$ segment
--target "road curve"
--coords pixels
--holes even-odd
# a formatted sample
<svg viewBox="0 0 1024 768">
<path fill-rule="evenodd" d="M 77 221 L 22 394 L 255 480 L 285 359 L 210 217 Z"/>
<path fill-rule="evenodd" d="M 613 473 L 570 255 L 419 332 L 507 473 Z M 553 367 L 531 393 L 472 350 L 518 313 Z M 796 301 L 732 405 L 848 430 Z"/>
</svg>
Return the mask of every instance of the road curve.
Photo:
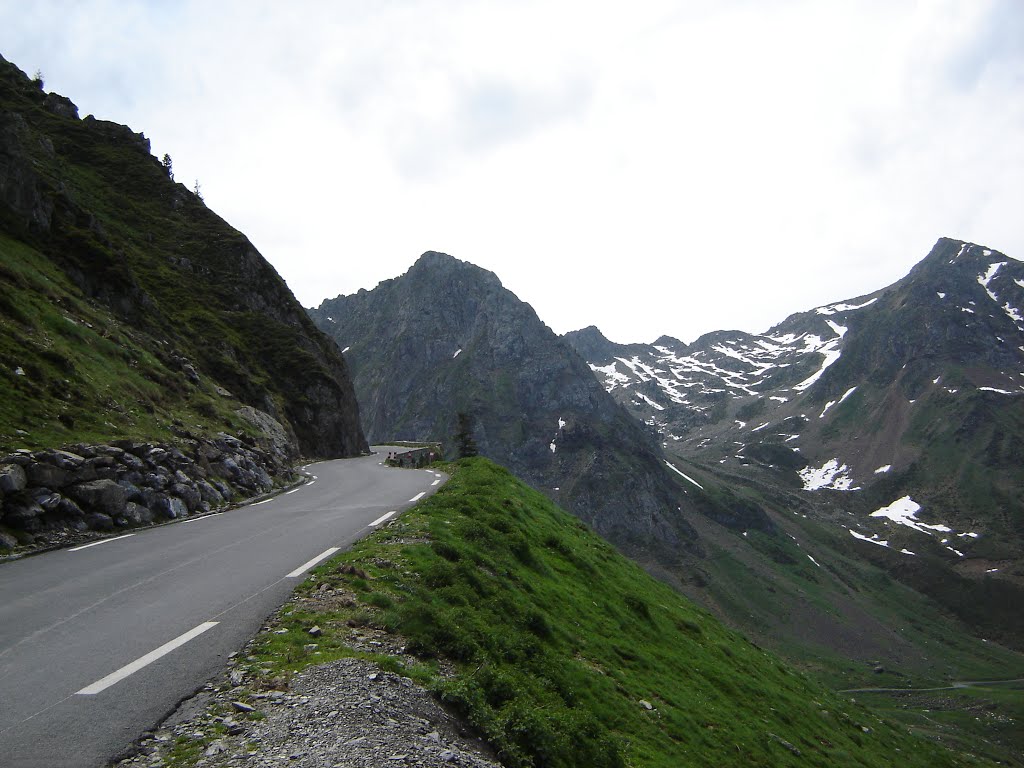
<svg viewBox="0 0 1024 768">
<path fill-rule="evenodd" d="M 381 463 L 389 448 L 380 446 L 372 456 L 311 464 L 306 470 L 317 479 L 273 499 L 227 512 L 134 532 L 89 545 L 45 553 L 0 565 L 0 763 L 6 768 L 96 768 L 129 748 L 131 743 L 220 670 L 228 657 L 254 635 L 268 614 L 281 605 L 309 568 L 336 549 L 344 549 L 378 525 L 439 488 L 445 476 L 431 471 L 387 468 Z"/>
</svg>

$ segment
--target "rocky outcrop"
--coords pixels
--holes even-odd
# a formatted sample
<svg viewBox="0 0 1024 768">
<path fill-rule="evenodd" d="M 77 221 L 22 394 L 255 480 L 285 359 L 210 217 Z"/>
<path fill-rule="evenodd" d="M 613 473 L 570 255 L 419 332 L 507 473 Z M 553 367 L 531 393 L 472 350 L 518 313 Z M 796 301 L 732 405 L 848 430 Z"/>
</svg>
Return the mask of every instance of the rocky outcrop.
<svg viewBox="0 0 1024 768">
<path fill-rule="evenodd" d="M 76 445 L 64 450 L 18 451 L 0 458 L 0 552 L 21 546 L 35 548 L 74 541 L 85 537 L 91 532 L 106 532 L 205 513 L 237 500 L 261 494 L 296 478 L 277 452 L 267 451 L 224 434 L 213 440 L 200 440 L 184 446 L 123 441 L 100 445 Z"/>
<path fill-rule="evenodd" d="M 403 276 L 381 283 L 376 289 L 325 301 L 309 314 L 346 352 L 364 418 L 364 428 L 371 439 L 434 440 L 443 442 L 452 456 L 459 413 L 466 413 L 479 453 L 508 467 L 625 549 L 661 548 L 670 553 L 695 544 L 695 533 L 678 512 L 681 495 L 666 470 L 657 444 L 602 388 L 581 357 L 538 318 L 533 309 L 504 288 L 495 274 L 442 253 L 427 252 Z"/>
</svg>

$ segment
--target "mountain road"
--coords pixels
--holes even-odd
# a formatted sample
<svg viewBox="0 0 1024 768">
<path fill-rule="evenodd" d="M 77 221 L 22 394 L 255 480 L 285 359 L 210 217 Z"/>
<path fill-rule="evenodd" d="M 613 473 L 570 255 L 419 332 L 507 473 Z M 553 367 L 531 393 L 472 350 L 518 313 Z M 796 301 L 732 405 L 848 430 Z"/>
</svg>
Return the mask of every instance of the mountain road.
<svg viewBox="0 0 1024 768">
<path fill-rule="evenodd" d="M 128 750 L 141 733 L 152 727 L 223 668 L 229 655 L 241 649 L 312 567 L 439 488 L 445 477 L 433 471 L 389 468 L 382 463 L 390 448 L 381 446 L 370 456 L 309 464 L 310 481 L 273 498 L 223 513 L 198 517 L 0 564 L 0 763 L 6 768 L 96 768 Z"/>
</svg>

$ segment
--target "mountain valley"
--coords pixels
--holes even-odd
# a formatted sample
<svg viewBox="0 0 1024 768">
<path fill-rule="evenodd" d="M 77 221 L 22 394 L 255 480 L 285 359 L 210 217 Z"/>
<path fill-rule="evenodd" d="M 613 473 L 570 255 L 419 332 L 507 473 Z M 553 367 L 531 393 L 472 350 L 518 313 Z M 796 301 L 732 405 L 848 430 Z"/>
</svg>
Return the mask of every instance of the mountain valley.
<svg viewBox="0 0 1024 768">
<path fill-rule="evenodd" d="M 460 420 L 469 427 L 481 457 L 447 465 L 463 476 L 439 500 L 380 529 L 356 571 L 318 571 L 345 600 L 328 633 L 366 627 L 420 642 L 414 672 L 520 765 L 546 764 L 527 731 L 572 754 L 558 723 L 618 757 L 669 754 L 744 764 L 890 764 L 919 743 L 908 729 L 955 750 L 927 746 L 911 763 L 1024 765 L 1019 684 L 1024 662 L 1024 263 L 986 247 L 944 237 L 905 278 L 881 290 L 792 315 L 763 334 L 718 330 L 689 344 L 665 335 L 651 344 L 614 344 L 594 326 L 559 337 L 493 273 L 443 253 L 427 251 L 401 276 L 306 310 L 252 243 L 173 177 L 169 157 L 158 161 L 143 133 L 87 116 L 0 57 L 0 554 L 17 557 L 39 548 L 190 515 L 290 484 L 302 459 L 359 456 L 371 443 L 441 441 L 456 460 Z M 287 686 L 293 663 L 314 663 L 322 650 L 395 665 L 378 654 L 312 643 L 304 614 L 261 663 L 277 670 L 260 696 Z M 439 673 L 451 659 L 476 665 L 456 682 Z M 978 680 L 1012 681 L 1005 691 L 958 684 Z M 884 723 L 855 705 L 853 697 L 886 710 Z M 662 689 L 653 705 L 637 682 Z M 794 710 L 761 712 L 750 701 Z"/>
<path fill-rule="evenodd" d="M 451 440 L 459 411 L 476 412 L 475 433 L 482 454 L 499 460 L 592 525 L 652 573 L 712 610 L 719 618 L 838 688 L 935 686 L 954 679 L 1015 677 L 1020 659 L 999 646 L 1021 649 L 1020 470 L 1022 338 L 1017 307 L 1023 307 L 1021 263 L 986 248 L 944 238 L 909 276 L 890 288 L 794 315 L 761 336 L 730 331 L 708 334 L 689 346 L 667 336 L 650 345 L 616 345 L 593 327 L 564 336 L 611 396 L 645 427 L 654 445 L 617 428 L 621 447 L 643 445 L 647 469 L 671 480 L 675 514 L 662 518 L 684 534 L 686 545 L 659 540 L 659 529 L 637 524 L 627 533 L 603 523 L 589 499 L 573 504 L 570 467 L 592 467 L 616 442 L 580 443 L 562 439 L 562 432 L 594 416 L 596 394 L 564 400 L 521 397 L 523 376 L 539 376 L 565 395 L 589 386 L 572 353 L 491 274 L 445 255 L 426 253 L 407 274 L 369 291 L 326 301 L 309 314 L 345 350 L 361 402 L 370 404 L 367 433 Z M 605 490 L 603 510 L 619 519 L 632 504 L 626 496 Z M 415 374 L 395 392 L 387 374 L 398 369 Z"/>
<path fill-rule="evenodd" d="M 981 246 L 943 238 L 906 278 L 878 292 L 793 315 L 761 336 L 732 332 L 710 334 L 687 346 L 666 337 L 650 345 L 614 345 L 594 327 L 567 335 L 611 393 L 654 431 L 688 476 L 705 485 L 743 486 L 796 523 L 806 515 L 828 530 L 829 548 L 853 552 L 938 602 L 984 634 L 1019 648 L 1024 632 L 1016 606 L 1024 599 L 1024 513 L 1021 491 L 1024 480 L 1024 318 L 1024 264 Z"/>
</svg>

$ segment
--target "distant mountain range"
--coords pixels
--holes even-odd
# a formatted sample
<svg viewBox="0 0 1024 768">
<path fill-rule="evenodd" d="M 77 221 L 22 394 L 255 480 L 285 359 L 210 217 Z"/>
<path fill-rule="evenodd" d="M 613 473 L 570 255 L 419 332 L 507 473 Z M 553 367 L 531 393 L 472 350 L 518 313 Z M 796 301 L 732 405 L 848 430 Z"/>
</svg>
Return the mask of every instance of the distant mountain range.
<svg viewBox="0 0 1024 768">
<path fill-rule="evenodd" d="M 708 334 L 689 345 L 664 336 L 653 344 L 614 345 L 592 327 L 566 335 L 613 396 L 651 429 L 696 480 L 751 485 L 783 499 L 780 507 L 795 506 L 851 537 L 862 554 L 967 619 L 1015 642 L 1005 629 L 1024 632 L 1017 613 L 1024 571 L 1024 263 L 985 247 L 943 238 L 905 278 L 877 292 L 795 314 L 760 336 L 730 330 Z"/>
<path fill-rule="evenodd" d="M 844 648 L 852 658 L 912 658 L 931 640 L 889 637 L 891 617 L 883 615 L 902 601 L 935 601 L 979 632 L 1020 647 L 1021 539 L 1022 438 L 1024 265 L 992 250 L 945 238 L 904 280 L 877 292 L 793 315 L 763 335 L 720 330 L 689 345 L 665 335 L 652 344 L 613 345 L 594 327 L 557 337 L 491 273 L 443 254 L 427 253 L 405 274 L 373 289 L 325 301 L 309 315 L 341 347 L 349 363 L 368 436 L 446 440 L 451 445 L 458 412 L 471 414 L 479 449 L 550 495 L 652 570 L 764 642 L 792 643 L 814 656 Z M 916 598 L 872 588 L 875 572 L 914 588 Z M 810 579 L 823 594 L 820 605 L 801 597 Z"/>
<path fill-rule="evenodd" d="M 874 293 L 795 314 L 761 336 L 722 330 L 687 344 L 667 336 L 649 344 L 615 345 L 593 327 L 558 337 L 491 273 L 442 253 L 427 252 L 402 276 L 306 311 L 246 237 L 224 222 L 152 155 L 147 138 L 122 125 L 80 116 L 74 104 L 0 60 L 0 551 L 62 541 L 63 532 L 139 525 L 162 510 L 189 513 L 211 503 L 271 487 L 273 470 L 290 468 L 298 456 L 357 455 L 373 440 L 442 440 L 451 452 L 461 413 L 468 417 L 478 448 L 572 512 L 661 579 L 694 598 L 755 642 L 769 645 L 833 688 L 933 686 L 999 674 L 1022 658 L 1000 647 L 1024 648 L 1024 364 L 1024 264 L 982 246 L 945 239 L 904 279 Z M 499 536 L 526 568 L 540 568 L 528 541 L 500 518 L 521 516 L 515 486 L 493 472 L 479 489 L 492 520 L 483 539 Z M 626 594 L 614 620 L 658 632 L 662 607 Z M 575 578 L 594 569 L 557 535 L 541 542 Z M 674 626 L 732 669 L 735 653 L 689 621 Z M 483 545 L 471 544 L 472 556 L 442 566 L 470 579 L 491 563 Z M 647 652 L 607 639 L 622 667 L 639 664 Z M 741 693 L 757 704 L 761 680 L 744 672 Z M 101 490 L 120 514 L 95 514 Z M 589 593 L 566 614 L 591 610 Z M 575 638 L 558 636 L 584 662 Z M 650 692 L 621 689 L 631 703 Z M 530 591 L 531 583 L 516 579 L 510 589 Z"/>
</svg>

